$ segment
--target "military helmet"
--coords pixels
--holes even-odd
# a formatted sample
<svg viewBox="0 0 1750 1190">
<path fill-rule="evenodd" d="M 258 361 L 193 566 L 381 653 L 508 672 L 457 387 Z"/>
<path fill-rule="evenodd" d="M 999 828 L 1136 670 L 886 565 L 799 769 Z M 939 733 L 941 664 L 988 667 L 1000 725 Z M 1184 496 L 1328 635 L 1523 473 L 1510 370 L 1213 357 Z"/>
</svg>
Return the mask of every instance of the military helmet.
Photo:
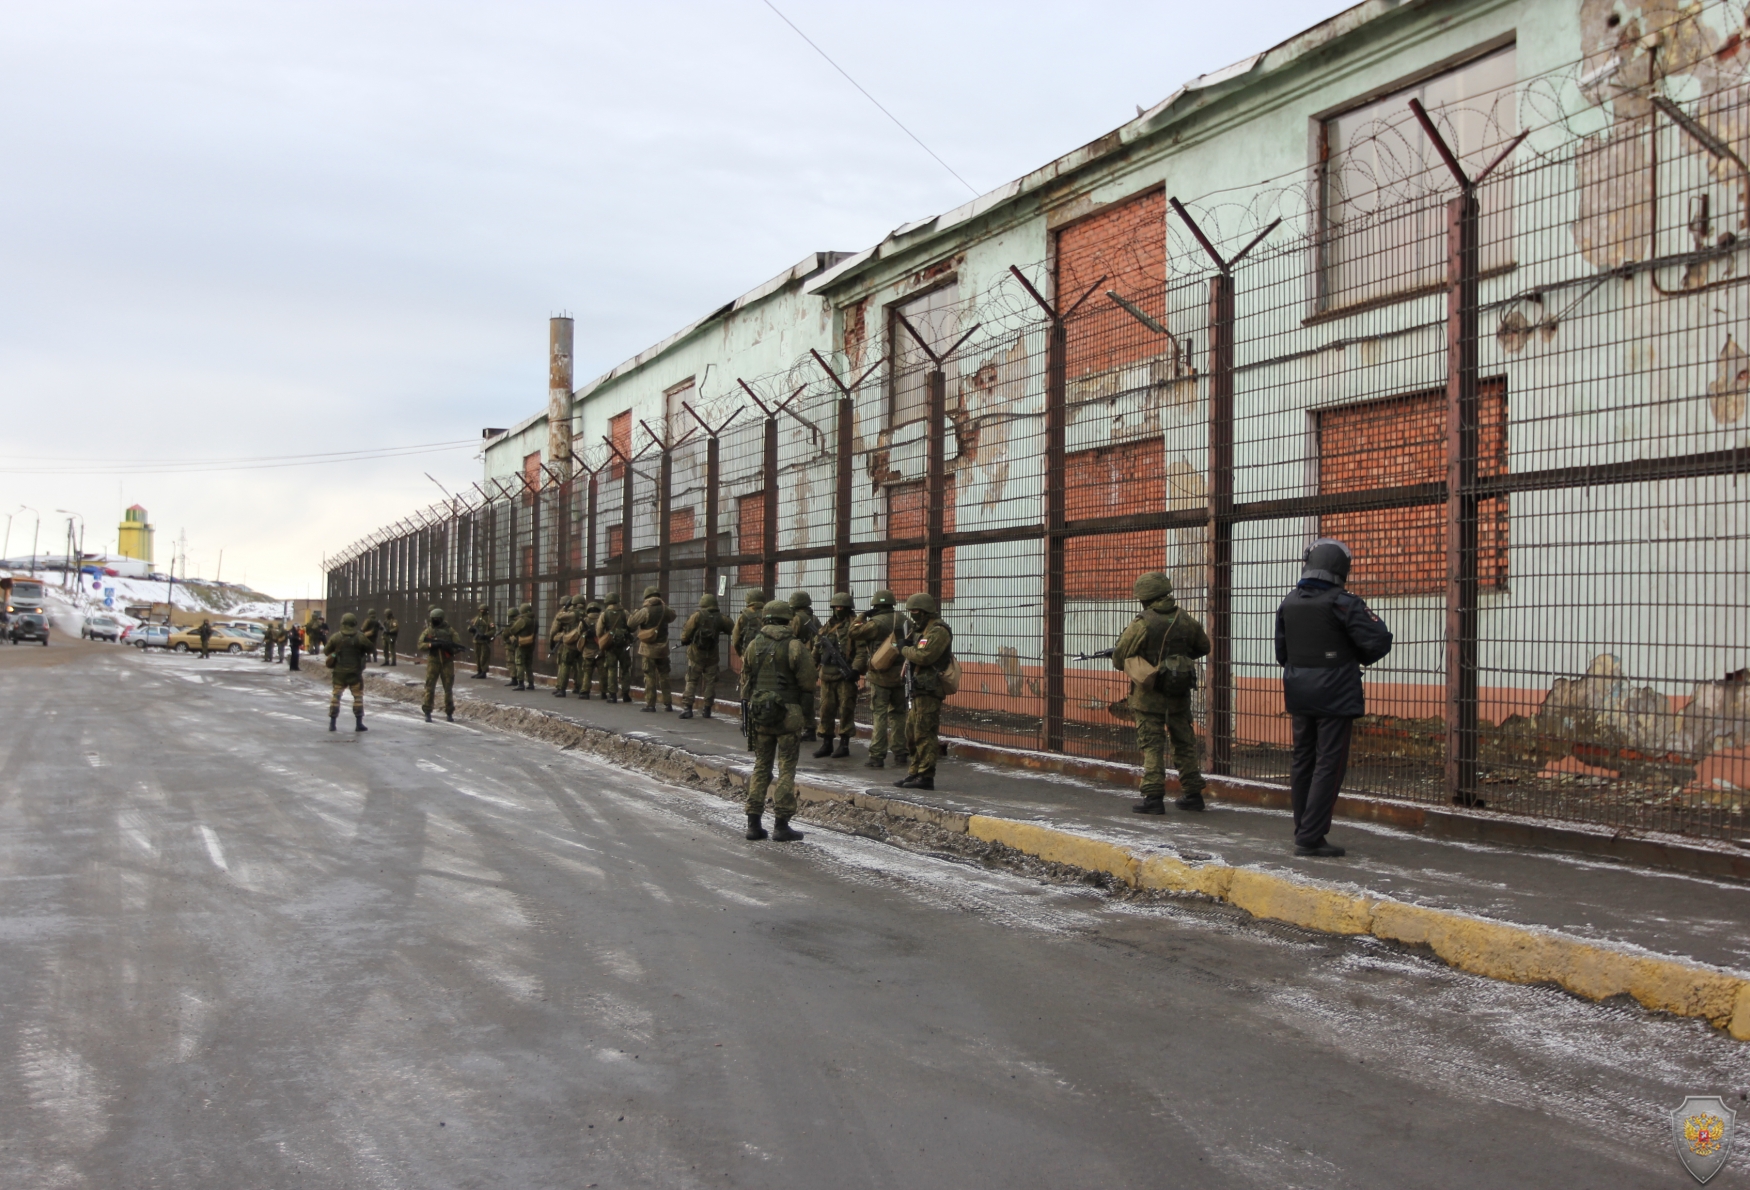
<svg viewBox="0 0 1750 1190">
<path fill-rule="evenodd" d="M 647 599 L 654 597 L 661 598 L 661 593 L 658 587 L 653 585 L 645 587 L 642 598 Z"/>
<path fill-rule="evenodd" d="M 896 598 L 890 590 L 880 589 L 873 595 L 871 607 L 877 609 L 890 609 L 895 606 Z"/>
<path fill-rule="evenodd" d="M 436 623 L 442 622 L 445 616 L 444 608 L 433 606 L 429 612 L 429 618 L 431 622 Z"/>
<path fill-rule="evenodd" d="M 770 597 L 762 590 L 755 589 L 748 592 L 746 598 L 747 603 L 749 607 L 757 607 L 763 609 L 765 603 L 768 602 Z"/>
<path fill-rule="evenodd" d="M 376 615 L 376 611 L 373 607 L 372 609 L 367 609 L 366 615 L 369 617 L 373 617 Z"/>
<path fill-rule="evenodd" d="M 1350 572 L 1352 556 L 1348 546 L 1337 539 L 1321 538 L 1314 541 L 1304 554 L 1302 578 L 1318 579 L 1340 585 L 1345 583 Z"/>
<path fill-rule="evenodd" d="M 1163 571 L 1151 571 L 1138 576 L 1133 587 L 1133 593 L 1136 600 L 1145 605 L 1151 604 L 1158 600 L 1173 595 L 1173 586 L 1171 580 Z"/>
<path fill-rule="evenodd" d="M 520 605 L 519 612 L 525 615 L 532 614 L 534 609 L 532 603 L 526 602 Z"/>
<path fill-rule="evenodd" d="M 714 594 L 707 592 L 700 597 L 699 608 L 702 610 L 718 610 L 718 603 L 717 598 Z"/>
<path fill-rule="evenodd" d="M 602 602 L 598 599 L 591 598 L 587 603 L 584 609 L 586 613 L 599 612 L 602 607 Z"/>
<path fill-rule="evenodd" d="M 477 611 L 481 614 L 489 614 L 490 610 L 490 605 L 486 603 L 479 604 Z"/>
<path fill-rule="evenodd" d="M 773 599 L 765 604 L 763 610 L 763 618 L 766 622 L 777 623 L 788 623 L 794 613 L 794 608 L 786 601 Z"/>
<path fill-rule="evenodd" d="M 926 592 L 918 592 L 910 596 L 905 605 L 908 612 L 923 612 L 932 616 L 939 614 L 939 606 L 936 597 Z"/>
<path fill-rule="evenodd" d="M 835 592 L 829 600 L 829 606 L 834 609 L 844 608 L 849 609 L 854 609 L 854 600 L 850 592 Z"/>
<path fill-rule="evenodd" d="M 357 623 L 357 618 L 355 614 L 351 612 L 346 612 L 341 619 L 341 624 L 343 629 L 352 629 L 356 627 Z"/>
<path fill-rule="evenodd" d="M 605 599 L 605 605 L 614 605 L 616 606 L 620 604 L 620 598 L 618 593 L 610 592 Z"/>
<path fill-rule="evenodd" d="M 791 594 L 788 602 L 793 610 L 811 609 L 812 604 L 810 595 L 805 591 L 799 590 Z"/>
</svg>

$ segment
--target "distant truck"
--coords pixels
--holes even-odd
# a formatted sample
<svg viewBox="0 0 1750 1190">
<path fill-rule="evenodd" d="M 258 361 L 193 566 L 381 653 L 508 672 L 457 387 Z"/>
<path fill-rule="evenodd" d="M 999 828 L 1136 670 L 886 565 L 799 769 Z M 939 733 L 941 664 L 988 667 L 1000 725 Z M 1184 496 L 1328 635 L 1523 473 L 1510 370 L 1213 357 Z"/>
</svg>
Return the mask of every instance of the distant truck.
<svg viewBox="0 0 1750 1190">
<path fill-rule="evenodd" d="M 43 613 L 46 598 L 45 585 L 42 581 L 31 578 L 12 578 L 5 592 L 7 613 L 32 612 Z"/>
</svg>

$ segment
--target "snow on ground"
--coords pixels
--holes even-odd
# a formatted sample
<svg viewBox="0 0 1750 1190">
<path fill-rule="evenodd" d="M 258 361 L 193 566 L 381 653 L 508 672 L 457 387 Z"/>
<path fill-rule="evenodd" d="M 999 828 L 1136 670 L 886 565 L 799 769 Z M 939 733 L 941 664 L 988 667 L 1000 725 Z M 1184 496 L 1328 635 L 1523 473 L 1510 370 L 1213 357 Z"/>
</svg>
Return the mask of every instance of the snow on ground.
<svg viewBox="0 0 1750 1190">
<path fill-rule="evenodd" d="M 49 596 L 51 622 L 54 630 L 78 634 L 85 614 L 109 614 L 125 627 L 138 622 L 124 614 L 126 606 L 171 602 L 180 611 L 245 619 L 269 619 L 281 616 L 287 604 L 263 599 L 261 592 L 239 585 L 176 581 L 173 585 L 167 581 L 116 576 L 80 574 L 74 585 L 64 588 L 65 574 L 39 571 L 35 577 L 44 583 Z M 0 570 L 0 574 L 27 577 L 27 572 Z M 111 592 L 112 606 L 104 607 L 105 591 Z"/>
</svg>

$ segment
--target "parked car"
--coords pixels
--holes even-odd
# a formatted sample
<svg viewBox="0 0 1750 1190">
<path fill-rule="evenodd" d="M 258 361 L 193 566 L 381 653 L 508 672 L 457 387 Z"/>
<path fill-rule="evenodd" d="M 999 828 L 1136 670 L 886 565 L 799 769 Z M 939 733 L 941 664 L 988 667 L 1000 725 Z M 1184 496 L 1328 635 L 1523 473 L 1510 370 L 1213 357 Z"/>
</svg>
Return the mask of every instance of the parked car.
<svg viewBox="0 0 1750 1190">
<path fill-rule="evenodd" d="M 86 616 L 81 629 L 81 637 L 94 640 L 120 641 L 121 637 L 121 627 L 114 618 L 106 615 Z"/>
<path fill-rule="evenodd" d="M 8 639 L 15 645 L 23 641 L 38 641 L 46 647 L 49 642 L 49 628 L 46 616 L 39 612 L 15 611 L 10 618 L 7 628 Z"/>
<path fill-rule="evenodd" d="M 262 625 L 250 622 L 240 621 L 229 621 L 215 625 L 215 629 L 222 629 L 235 635 L 243 635 L 253 638 L 259 643 L 265 639 L 265 632 Z"/>
<path fill-rule="evenodd" d="M 255 650 L 261 647 L 260 640 L 232 629 L 215 628 L 211 632 L 208 647 L 211 651 L 237 654 L 249 650 Z M 198 651 L 201 645 L 197 630 L 191 628 L 175 630 L 169 637 L 168 647 L 179 653 Z"/>
<path fill-rule="evenodd" d="M 130 630 L 127 642 L 139 648 L 143 652 L 150 648 L 170 648 L 170 638 L 174 631 L 170 626 L 164 625 L 145 624 Z"/>
</svg>

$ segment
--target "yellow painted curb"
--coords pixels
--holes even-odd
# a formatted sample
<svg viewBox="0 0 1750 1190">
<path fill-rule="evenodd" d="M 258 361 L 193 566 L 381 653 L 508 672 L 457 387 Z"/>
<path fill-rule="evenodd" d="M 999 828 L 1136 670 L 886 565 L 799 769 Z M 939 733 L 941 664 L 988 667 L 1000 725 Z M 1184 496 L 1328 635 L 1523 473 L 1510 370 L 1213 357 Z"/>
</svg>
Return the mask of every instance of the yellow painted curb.
<svg viewBox="0 0 1750 1190">
<path fill-rule="evenodd" d="M 1198 893 L 1228 902 L 1258 917 L 1334 934 L 1364 934 L 1411 945 L 1424 945 L 1454 967 L 1490 978 L 1523 984 L 1548 982 L 1595 1001 L 1626 993 L 1648 1009 L 1708 1020 L 1739 1040 L 1750 1040 L 1750 980 L 1694 964 L 1634 952 L 1502 922 L 1370 896 L 1277 873 L 1213 862 L 1192 864 L 1174 855 L 1137 856 L 1120 845 L 1041 825 L 973 815 L 967 833 L 1044 860 L 1111 874 L 1138 888 Z"/>
</svg>

